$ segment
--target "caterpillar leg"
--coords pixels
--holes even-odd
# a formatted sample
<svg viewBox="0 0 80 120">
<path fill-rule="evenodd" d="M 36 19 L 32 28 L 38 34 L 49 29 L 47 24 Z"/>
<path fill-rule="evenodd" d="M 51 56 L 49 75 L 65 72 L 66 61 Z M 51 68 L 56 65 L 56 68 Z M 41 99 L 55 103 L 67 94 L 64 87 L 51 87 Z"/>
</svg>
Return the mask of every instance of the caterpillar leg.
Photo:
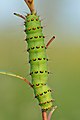
<svg viewBox="0 0 80 120">
<path fill-rule="evenodd" d="M 48 47 L 55 38 L 55 36 L 53 36 L 48 42 L 46 46 L 46 50 Z"/>
<path fill-rule="evenodd" d="M 15 13 L 13 14 L 25 20 L 25 17 L 24 16 L 20 14 Z"/>
</svg>

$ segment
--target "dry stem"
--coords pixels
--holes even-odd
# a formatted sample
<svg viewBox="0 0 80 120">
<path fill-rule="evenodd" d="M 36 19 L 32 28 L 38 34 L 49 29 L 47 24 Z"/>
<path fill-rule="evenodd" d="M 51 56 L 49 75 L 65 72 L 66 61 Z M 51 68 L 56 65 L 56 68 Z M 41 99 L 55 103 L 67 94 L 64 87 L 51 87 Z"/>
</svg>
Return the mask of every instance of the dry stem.
<svg viewBox="0 0 80 120">
<path fill-rule="evenodd" d="M 48 120 L 47 117 L 47 112 L 42 111 L 42 120 Z"/>
<path fill-rule="evenodd" d="M 15 13 L 13 14 L 25 20 L 26 19 L 23 15 Z"/>
<path fill-rule="evenodd" d="M 56 105 L 55 108 L 54 106 L 48 115 L 48 120 L 51 120 L 51 117 L 53 113 L 57 107 Z"/>
<path fill-rule="evenodd" d="M 58 106 L 56 106 L 52 108 L 47 117 L 47 112 L 46 111 L 42 111 L 42 120 L 51 120 L 52 115 L 55 110 L 57 107 Z"/>
<path fill-rule="evenodd" d="M 55 38 L 55 36 L 53 36 L 48 42 L 46 46 L 47 49 L 48 47 Z"/>
<path fill-rule="evenodd" d="M 18 78 L 24 81 L 31 87 L 32 87 L 32 84 L 25 78 L 21 76 L 15 74 L 4 72 L 0 72 L 0 74 L 6 75 Z"/>
<path fill-rule="evenodd" d="M 28 6 L 31 12 L 32 13 L 36 13 L 34 5 L 34 0 L 24 0 Z"/>
</svg>

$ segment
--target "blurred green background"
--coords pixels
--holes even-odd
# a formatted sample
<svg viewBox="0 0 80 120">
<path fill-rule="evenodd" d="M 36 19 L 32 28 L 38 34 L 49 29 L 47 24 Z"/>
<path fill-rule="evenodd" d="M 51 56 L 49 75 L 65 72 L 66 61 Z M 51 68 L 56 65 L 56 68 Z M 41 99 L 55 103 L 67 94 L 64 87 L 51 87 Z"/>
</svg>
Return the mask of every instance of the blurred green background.
<svg viewBox="0 0 80 120">
<path fill-rule="evenodd" d="M 35 6 L 37 10 L 37 12 L 41 17 L 41 19 L 43 19 L 42 23 L 44 27 L 44 33 L 47 37 L 46 36 L 45 44 L 53 35 L 57 35 L 55 40 L 48 49 L 47 52 L 49 59 L 48 65 L 51 73 L 49 76 L 49 79 L 48 84 L 50 85 L 54 92 L 52 94 L 55 99 L 55 103 L 54 104 L 58 106 L 57 110 L 53 113 L 52 120 L 80 120 L 80 66 L 80 0 L 72 1 L 74 0 L 35 0 Z M 27 44 L 24 41 L 25 37 L 25 33 L 23 32 L 24 28 L 23 24 L 25 24 L 23 20 L 13 15 L 14 12 L 20 13 L 26 15 L 29 11 L 28 7 L 26 5 L 23 0 L 6 0 L 8 1 L 2 0 L 4 1 L 0 1 L 0 71 L 4 71 L 13 73 L 18 74 L 27 78 L 31 80 L 29 74 L 28 53 L 26 52 L 27 46 L 26 48 Z M 15 78 L 3 75 L 0 75 L 0 120 L 41 120 L 41 116 L 40 107 L 38 106 L 38 102 L 34 97 L 33 91 L 25 82 Z"/>
</svg>

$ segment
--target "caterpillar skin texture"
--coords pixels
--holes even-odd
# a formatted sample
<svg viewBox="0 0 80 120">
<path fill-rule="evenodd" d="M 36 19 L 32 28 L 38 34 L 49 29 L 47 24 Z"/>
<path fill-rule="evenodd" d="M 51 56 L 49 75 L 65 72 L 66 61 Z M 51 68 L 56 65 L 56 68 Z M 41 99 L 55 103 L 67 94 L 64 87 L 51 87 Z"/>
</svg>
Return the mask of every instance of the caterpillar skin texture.
<svg viewBox="0 0 80 120">
<path fill-rule="evenodd" d="M 47 84 L 48 77 L 49 71 L 48 73 L 47 62 L 48 60 L 46 54 L 46 48 L 44 42 L 44 36 L 42 32 L 42 28 L 43 28 L 41 25 L 41 21 L 40 21 L 38 16 L 35 14 L 28 14 L 26 17 L 25 24 L 26 40 L 28 44 L 28 49 L 27 51 L 29 52 L 29 56 L 30 70 L 30 74 L 32 78 L 32 82 L 35 96 L 35 98 L 37 98 L 39 102 L 39 104 L 41 107 L 42 111 L 46 111 L 52 107 L 52 100 L 53 102 L 51 95 L 51 90 Z"/>
</svg>

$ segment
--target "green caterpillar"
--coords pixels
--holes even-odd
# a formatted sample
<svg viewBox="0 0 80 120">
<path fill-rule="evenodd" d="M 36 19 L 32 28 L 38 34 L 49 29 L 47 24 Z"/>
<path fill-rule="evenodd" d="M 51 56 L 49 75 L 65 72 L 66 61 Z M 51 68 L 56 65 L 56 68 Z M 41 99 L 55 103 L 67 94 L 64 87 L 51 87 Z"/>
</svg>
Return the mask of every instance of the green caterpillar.
<svg viewBox="0 0 80 120">
<path fill-rule="evenodd" d="M 33 14 L 29 14 L 26 16 L 25 23 L 25 28 L 26 36 L 26 40 L 28 44 L 28 49 L 27 51 L 29 52 L 29 56 L 30 70 L 30 74 L 32 78 L 32 83 L 34 91 L 35 96 L 38 100 L 42 110 L 45 111 L 51 108 L 52 106 L 52 102 L 53 100 L 51 96 L 51 90 L 47 84 L 48 77 L 49 71 L 48 73 L 47 63 L 48 59 L 47 58 L 46 51 L 46 47 L 44 43 L 44 36 L 42 32 L 43 26 L 42 28 L 41 23 L 38 16 L 36 15 L 38 14 L 31 13 Z"/>
<path fill-rule="evenodd" d="M 48 110 L 52 108 L 53 104 L 52 105 L 53 100 L 51 95 L 51 91 L 52 91 L 48 85 L 47 86 L 48 74 L 49 74 L 47 64 L 48 58 L 47 60 L 46 50 L 51 42 L 54 40 L 55 36 L 53 36 L 51 40 L 46 44 L 48 45 L 45 45 L 44 40 L 45 37 L 42 32 L 43 27 L 41 26 L 41 22 L 39 18 L 39 17 L 36 12 L 32 11 L 35 9 L 30 8 L 30 4 L 31 6 L 32 7 L 31 3 L 29 3 L 28 6 L 30 9 L 31 13 L 26 15 L 25 17 L 19 14 L 13 13 L 16 15 L 24 19 L 26 21 L 24 21 L 26 37 L 25 41 L 26 40 L 28 44 L 28 48 L 27 50 L 29 53 L 30 72 L 30 74 L 32 78 L 31 84 L 26 78 L 21 77 L 21 76 L 9 73 L 4 72 L 0 72 L 0 74 L 4 74 L 15 77 L 19 78 L 23 80 L 29 84 L 34 90 L 35 98 L 37 98 L 39 102 L 39 106 L 40 105 L 43 112 Z M 23 0 L 27 2 L 26 3 L 30 1 L 25 0 Z M 55 106 L 54 109 L 56 108 Z"/>
</svg>

